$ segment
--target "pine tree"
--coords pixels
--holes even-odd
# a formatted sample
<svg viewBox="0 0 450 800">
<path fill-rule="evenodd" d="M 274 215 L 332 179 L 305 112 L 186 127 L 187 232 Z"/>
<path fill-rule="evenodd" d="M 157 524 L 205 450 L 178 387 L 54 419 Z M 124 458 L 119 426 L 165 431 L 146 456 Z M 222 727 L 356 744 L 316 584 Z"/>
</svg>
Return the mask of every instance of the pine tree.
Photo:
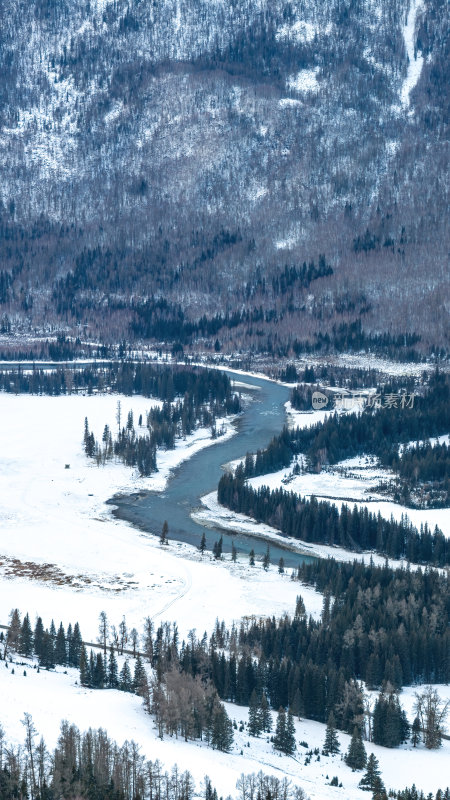
<svg viewBox="0 0 450 800">
<path fill-rule="evenodd" d="M 74 626 L 72 638 L 71 643 L 71 650 L 69 660 L 69 665 L 76 667 L 78 667 L 80 663 L 80 658 L 82 643 L 82 638 L 80 628 L 77 621 Z"/>
<path fill-rule="evenodd" d="M 285 563 L 283 557 L 280 557 L 278 567 L 278 572 L 279 574 L 283 574 L 285 571 Z"/>
<path fill-rule="evenodd" d="M 89 658 L 89 686 L 93 687 L 94 686 L 95 674 L 95 661 L 94 656 L 92 648 L 90 651 Z"/>
<path fill-rule="evenodd" d="M 86 649 L 83 643 L 82 644 L 79 657 L 80 684 L 83 686 L 90 686 L 90 675 L 88 658 Z"/>
<path fill-rule="evenodd" d="M 168 544 L 168 533 L 169 529 L 168 522 L 164 521 L 160 537 L 160 545 L 164 545 Z"/>
<path fill-rule="evenodd" d="M 270 549 L 267 545 L 267 549 L 263 559 L 263 568 L 266 572 L 269 568 L 270 564 Z"/>
<path fill-rule="evenodd" d="M 203 555 L 206 548 L 206 539 L 205 532 L 203 532 L 202 535 L 200 544 L 199 549 L 202 555 Z"/>
<path fill-rule="evenodd" d="M 213 548 L 213 553 L 214 557 L 216 560 L 220 560 L 222 556 L 223 546 L 223 537 L 221 536 L 219 540 L 214 543 Z"/>
<path fill-rule="evenodd" d="M 7 636 L 8 645 L 12 650 L 17 651 L 19 647 L 20 641 L 20 636 L 22 624 L 20 619 L 20 615 L 18 609 L 13 609 L 10 614 L 10 618 L 8 631 Z"/>
<path fill-rule="evenodd" d="M 336 723 L 334 715 L 332 710 L 329 715 L 326 730 L 325 740 L 323 749 L 323 753 L 326 755 L 339 753 L 340 749 L 340 745 L 338 737 L 336 731 Z"/>
<path fill-rule="evenodd" d="M 232 541 L 231 559 L 233 563 L 236 563 L 237 559 L 237 550 L 235 546 L 234 541 Z"/>
<path fill-rule="evenodd" d="M 28 657 L 32 656 L 33 650 L 33 634 L 28 613 L 24 617 L 22 624 L 20 633 L 19 646 L 19 651 L 23 656 Z"/>
<path fill-rule="evenodd" d="M 38 617 L 35 627 L 33 640 L 34 642 L 34 650 L 36 657 L 40 658 L 42 650 L 42 644 L 44 633 L 44 629 L 41 617 Z"/>
<path fill-rule="evenodd" d="M 359 783 L 359 787 L 364 790 L 375 792 L 375 791 L 379 791 L 384 789 L 381 779 L 381 773 L 379 767 L 379 763 L 373 753 L 371 753 L 367 762 L 366 772 Z"/>
<path fill-rule="evenodd" d="M 127 659 L 124 663 L 119 676 L 119 686 L 120 690 L 127 692 L 131 692 L 133 689 L 133 684 L 129 664 Z"/>
<path fill-rule="evenodd" d="M 61 665 L 65 665 L 67 661 L 66 645 L 66 641 L 65 634 L 63 626 L 61 621 L 56 637 L 55 644 L 55 663 Z"/>
<path fill-rule="evenodd" d="M 263 691 L 261 699 L 260 714 L 261 712 L 261 727 L 264 732 L 270 732 L 272 729 L 272 717 L 269 706 L 269 703 L 265 692 Z"/>
<path fill-rule="evenodd" d="M 249 554 L 249 564 L 250 566 L 254 566 L 255 564 L 255 554 L 254 549 L 251 549 L 250 553 Z"/>
<path fill-rule="evenodd" d="M 352 770 L 360 770 L 365 767 L 367 760 L 367 756 L 359 728 L 355 726 L 347 753 L 345 757 L 345 761 Z"/>
<path fill-rule="evenodd" d="M 111 645 L 109 653 L 108 666 L 107 681 L 109 688 L 117 688 L 119 683 L 118 678 L 118 667 L 116 658 L 114 653 L 114 649 Z"/>
<path fill-rule="evenodd" d="M 411 741 L 414 748 L 420 743 L 421 739 L 421 726 L 419 717 L 416 716 L 413 722 L 412 728 Z"/>
<path fill-rule="evenodd" d="M 382 692 L 378 697 L 374 707 L 373 718 L 373 739 L 374 743 L 387 747 L 396 747 L 409 736 L 409 727 L 405 712 L 401 707 L 399 702 L 398 695 L 391 690 L 388 695 Z"/>
<path fill-rule="evenodd" d="M 294 719 L 292 714 L 289 709 L 287 716 L 286 733 L 286 737 L 285 752 L 290 755 L 294 753 L 296 749 L 295 736 L 295 728 Z"/>
<path fill-rule="evenodd" d="M 96 656 L 92 676 L 92 684 L 94 688 L 103 689 L 105 682 L 105 674 L 103 658 L 100 651 Z"/>
<path fill-rule="evenodd" d="M 39 658 L 39 665 L 47 669 L 51 669 L 55 666 L 54 645 L 54 637 L 46 630 L 43 635 L 42 639 L 41 652 Z"/>
<path fill-rule="evenodd" d="M 141 656 L 138 654 L 136 658 L 134 671 L 133 686 L 134 692 L 138 695 L 142 697 L 146 697 L 148 693 L 148 685 L 147 676 L 142 660 Z"/>
<path fill-rule="evenodd" d="M 225 752 L 229 752 L 233 742 L 233 725 L 227 714 L 224 706 L 220 703 L 216 703 L 213 713 L 212 724 L 211 743 L 213 748 Z"/>
<path fill-rule="evenodd" d="M 280 707 L 278 714 L 274 739 L 274 747 L 287 755 L 292 755 L 295 751 L 296 747 L 295 742 L 295 728 L 292 714 L 289 711 L 287 717 L 284 709 Z"/>
<path fill-rule="evenodd" d="M 255 688 L 251 694 L 249 706 L 248 727 L 249 735 L 258 737 L 262 730 L 262 724 L 260 704 Z"/>
<path fill-rule="evenodd" d="M 71 666 L 72 641 L 73 635 L 73 631 L 71 623 L 70 622 L 67 629 L 66 638 L 67 661 L 67 665 Z"/>
<path fill-rule="evenodd" d="M 303 599 L 299 594 L 296 599 L 295 618 L 302 618 L 306 616 L 306 610 L 305 605 Z"/>
</svg>

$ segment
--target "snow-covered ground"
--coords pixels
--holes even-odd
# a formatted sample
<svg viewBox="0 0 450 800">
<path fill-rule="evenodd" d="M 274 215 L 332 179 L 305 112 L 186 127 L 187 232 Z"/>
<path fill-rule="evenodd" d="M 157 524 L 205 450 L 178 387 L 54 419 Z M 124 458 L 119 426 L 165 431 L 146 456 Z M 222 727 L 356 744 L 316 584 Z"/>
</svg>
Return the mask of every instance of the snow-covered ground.
<svg viewBox="0 0 450 800">
<path fill-rule="evenodd" d="M 423 65 L 423 56 L 416 52 L 417 24 L 419 16 L 424 7 L 423 0 L 411 0 L 403 32 L 404 39 L 408 60 L 407 74 L 401 89 L 401 103 L 404 108 L 408 108 L 410 101 L 410 94 L 412 90 L 416 85 L 420 77 Z"/>
<path fill-rule="evenodd" d="M 39 735 L 43 735 L 49 747 L 53 747 L 57 740 L 62 716 L 81 729 L 103 727 L 119 744 L 132 739 L 140 745 L 142 754 L 154 760 L 158 758 L 168 770 L 176 762 L 182 771 L 189 770 L 194 777 L 199 791 L 205 774 L 209 775 L 221 795 L 236 794 L 236 782 L 240 775 L 262 771 L 280 778 L 285 777 L 303 788 L 311 800 L 328 800 L 333 797 L 342 800 L 362 800 L 366 796 L 357 786 L 363 772 L 352 772 L 341 759 L 341 755 L 312 757 L 309 765 L 305 765 L 306 750 L 322 749 L 326 728 L 322 723 L 295 720 L 297 751 L 292 758 L 276 753 L 266 734 L 258 738 L 249 737 L 246 730 L 235 730 L 235 739 L 231 753 L 227 754 L 212 750 L 200 742 L 184 742 L 182 738 L 166 737 L 159 739 L 151 717 L 145 712 L 139 697 L 114 690 L 89 690 L 77 685 L 78 673 L 74 670 L 51 672 L 11 664 L 0 670 L 0 720 L 8 740 L 18 744 L 24 742 L 24 729 L 21 721 L 25 712 L 30 713 Z M 373 752 L 379 761 L 383 779 L 387 787 L 399 789 L 415 782 L 417 789 L 434 792 L 448 784 L 448 765 L 450 757 L 450 741 L 444 741 L 440 751 L 427 751 L 421 746 L 415 749 L 409 744 L 393 750 L 366 743 L 367 753 Z M 248 720 L 248 708 L 226 703 L 227 713 L 239 724 Z M 411 722 L 415 690 L 407 688 L 400 698 Z M 347 734 L 338 733 L 342 754 L 347 750 L 350 738 Z M 450 686 L 436 686 L 441 698 L 450 698 Z M 336 775 L 343 787 L 329 787 L 329 781 Z M 308 748 L 301 746 L 299 742 L 307 742 Z"/>
<path fill-rule="evenodd" d="M 156 537 L 145 535 L 130 525 L 113 517 L 111 507 L 104 504 L 114 493 L 128 493 L 142 489 L 163 489 L 171 469 L 202 447 L 212 444 L 209 430 L 198 430 L 174 450 L 158 453 L 159 472 L 147 479 L 140 478 L 127 467 L 113 462 L 99 468 L 84 455 L 82 443 L 85 416 L 97 439 L 101 437 L 106 422 L 114 430 L 116 423 L 117 400 L 121 400 L 122 422 L 126 420 L 129 409 L 133 409 L 135 422 L 155 401 L 137 397 L 130 398 L 107 395 L 47 397 L 0 395 L 0 623 L 5 624 L 12 606 L 42 616 L 47 625 L 54 616 L 56 624 L 79 621 L 83 636 L 89 640 L 96 636 L 99 612 L 105 610 L 112 624 L 117 625 L 125 614 L 129 627 L 141 628 L 143 619 L 149 615 L 160 621 L 176 620 L 183 638 L 193 626 L 201 633 L 212 630 L 217 616 L 230 624 L 244 615 L 291 614 L 301 587 L 272 568 L 266 574 L 261 568 L 249 569 L 246 558 L 234 565 L 228 560 L 218 563 L 208 554 L 203 557 L 191 546 L 173 542 L 162 548 Z M 309 610 L 314 614 L 321 605 L 321 597 L 312 592 Z M 227 436 L 235 431 L 230 421 L 226 421 Z"/>
</svg>

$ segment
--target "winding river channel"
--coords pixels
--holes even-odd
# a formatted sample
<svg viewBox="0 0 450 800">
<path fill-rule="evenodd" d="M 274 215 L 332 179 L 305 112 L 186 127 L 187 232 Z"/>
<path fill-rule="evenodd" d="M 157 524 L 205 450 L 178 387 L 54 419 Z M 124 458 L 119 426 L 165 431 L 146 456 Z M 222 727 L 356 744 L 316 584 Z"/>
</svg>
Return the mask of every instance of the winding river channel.
<svg viewBox="0 0 450 800">
<path fill-rule="evenodd" d="M 115 513 L 119 518 L 129 521 L 150 535 L 159 535 L 164 521 L 169 521 L 169 538 L 198 546 L 204 531 L 209 550 L 215 542 L 222 534 L 224 552 L 230 552 L 233 539 L 239 553 L 249 553 L 252 547 L 257 555 L 266 552 L 267 543 L 256 536 L 221 530 L 219 534 L 217 529 L 205 527 L 191 518 L 192 511 L 200 506 L 202 496 L 216 489 L 224 465 L 266 446 L 274 435 L 280 432 L 286 420 L 284 405 L 289 398 L 289 389 L 266 379 L 245 376 L 227 371 L 232 381 L 236 382 L 236 390 L 251 396 L 251 402 L 245 404 L 244 410 L 236 422 L 237 433 L 231 438 L 205 448 L 183 463 L 174 471 L 163 494 L 150 492 L 112 499 L 112 503 L 117 507 Z M 313 559 L 292 552 L 272 542 L 270 546 L 271 563 L 277 563 L 282 555 L 287 567 L 295 567 L 301 562 Z M 245 388 L 239 388 L 240 383 L 245 384 Z"/>
</svg>

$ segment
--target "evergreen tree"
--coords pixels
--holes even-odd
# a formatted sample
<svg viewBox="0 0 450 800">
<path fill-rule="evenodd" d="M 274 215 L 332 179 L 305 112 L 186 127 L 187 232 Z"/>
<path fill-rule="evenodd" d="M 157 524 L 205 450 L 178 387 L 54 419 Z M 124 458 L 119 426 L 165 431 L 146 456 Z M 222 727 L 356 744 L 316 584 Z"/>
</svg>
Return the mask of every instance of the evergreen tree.
<svg viewBox="0 0 450 800">
<path fill-rule="evenodd" d="M 115 655 L 113 646 L 111 646 L 109 651 L 108 666 L 107 681 L 109 688 L 117 688 L 119 683 L 118 676 L 118 668 L 117 661 Z"/>
<path fill-rule="evenodd" d="M 251 695 L 249 705 L 248 728 L 249 735 L 258 737 L 262 730 L 262 724 L 260 704 L 256 690 L 254 689 Z"/>
<path fill-rule="evenodd" d="M 234 539 L 232 542 L 231 559 L 233 563 L 236 563 L 237 559 L 237 550 L 234 543 Z"/>
<path fill-rule="evenodd" d="M 23 656 L 28 657 L 32 656 L 33 650 L 33 634 L 28 613 L 24 617 L 22 624 L 20 633 L 19 646 L 19 651 Z"/>
<path fill-rule="evenodd" d="M 89 658 L 89 686 L 93 687 L 94 686 L 95 674 L 95 661 L 94 656 L 92 648 L 90 651 Z"/>
<path fill-rule="evenodd" d="M 168 522 L 164 521 L 160 537 L 160 545 L 164 545 L 168 544 L 168 533 L 169 529 Z"/>
<path fill-rule="evenodd" d="M 294 753 L 296 749 L 295 736 L 295 728 L 294 719 L 292 714 L 289 709 L 287 716 L 286 731 L 285 748 L 285 752 L 290 755 Z"/>
<path fill-rule="evenodd" d="M 94 661 L 94 665 L 92 675 L 92 685 L 94 688 L 103 689 L 105 682 L 105 672 L 103 658 L 101 652 L 98 652 Z"/>
<path fill-rule="evenodd" d="M 47 669 L 51 669 L 55 666 L 54 643 L 54 637 L 46 630 L 43 635 L 42 639 L 41 650 L 39 658 L 39 665 Z"/>
<path fill-rule="evenodd" d="M 278 567 L 278 572 L 279 574 L 283 574 L 285 570 L 284 561 L 283 557 L 280 557 Z"/>
<path fill-rule="evenodd" d="M 66 638 L 67 663 L 70 667 L 72 665 L 71 658 L 72 649 L 72 645 L 73 631 L 71 623 L 70 622 L 67 629 Z"/>
<path fill-rule="evenodd" d="M 10 619 L 8 631 L 7 636 L 8 645 L 13 651 L 18 651 L 20 643 L 20 637 L 22 624 L 20 619 L 20 615 L 18 609 L 13 609 L 10 614 Z"/>
<path fill-rule="evenodd" d="M 133 689 L 133 684 L 129 664 L 127 659 L 124 663 L 119 676 L 119 686 L 120 690 L 127 692 L 131 692 Z"/>
<path fill-rule="evenodd" d="M 249 554 L 249 564 L 250 566 L 254 566 L 255 564 L 255 553 L 253 548 L 252 548 Z"/>
<path fill-rule="evenodd" d="M 273 743 L 275 748 L 288 755 L 292 755 L 295 751 L 296 747 L 295 742 L 295 728 L 292 714 L 289 711 L 287 717 L 284 709 L 280 707 L 278 714 L 276 726 L 276 730 Z"/>
<path fill-rule="evenodd" d="M 65 665 L 67 661 L 66 644 L 66 639 L 64 629 L 61 621 L 56 637 L 55 644 L 55 663 L 61 665 Z"/>
<path fill-rule="evenodd" d="M 82 644 L 80 652 L 79 660 L 80 682 L 81 686 L 89 686 L 91 681 L 90 676 L 89 663 L 86 649 L 84 644 Z"/>
<path fill-rule="evenodd" d="M 233 741 L 233 726 L 231 721 L 228 716 L 224 707 L 221 703 L 216 703 L 213 713 L 212 724 L 211 743 L 213 748 L 226 752 L 230 751 Z"/>
<path fill-rule="evenodd" d="M 336 730 L 336 723 L 334 715 L 332 710 L 329 715 L 326 730 L 323 752 L 326 755 L 339 753 L 340 749 L 340 745 Z"/>
<path fill-rule="evenodd" d="M 263 559 L 263 567 L 266 572 L 269 569 L 270 563 L 270 549 L 267 545 L 267 549 Z"/>
<path fill-rule="evenodd" d="M 416 716 L 413 722 L 412 729 L 411 737 L 411 741 L 414 748 L 420 743 L 421 739 L 421 726 L 419 717 Z"/>
<path fill-rule="evenodd" d="M 359 728 L 355 725 L 349 748 L 345 757 L 345 761 L 352 770 L 360 770 L 364 768 L 367 761 L 367 757 L 364 745 Z"/>
<path fill-rule="evenodd" d="M 221 559 L 222 555 L 223 547 L 223 537 L 221 536 L 219 540 L 214 543 L 213 548 L 213 554 L 215 559 L 217 560 Z"/>
<path fill-rule="evenodd" d="M 148 685 L 147 676 L 142 660 L 141 656 L 138 654 L 135 661 L 134 675 L 133 682 L 133 686 L 134 692 L 138 695 L 142 697 L 146 697 L 148 693 Z"/>
<path fill-rule="evenodd" d="M 359 783 L 359 787 L 364 790 L 375 792 L 375 791 L 379 792 L 384 789 L 381 779 L 381 774 L 379 768 L 379 763 L 373 753 L 371 753 L 367 762 L 366 772 Z"/>
<path fill-rule="evenodd" d="M 261 699 L 260 713 L 261 715 L 261 727 L 264 732 L 270 732 L 272 729 L 272 716 L 270 711 L 269 704 L 266 693 L 263 691 Z"/>
<path fill-rule="evenodd" d="M 300 594 L 296 598 L 295 619 L 296 617 L 296 619 L 305 617 L 306 613 L 306 610 L 305 605 L 303 599 Z"/>
<path fill-rule="evenodd" d="M 36 622 L 33 639 L 34 643 L 34 650 L 36 657 L 40 658 L 42 651 L 42 645 L 44 634 L 44 630 L 43 623 L 41 617 L 38 617 Z"/>
<path fill-rule="evenodd" d="M 69 663 L 71 666 L 78 667 L 80 664 L 80 657 L 82 645 L 82 640 L 80 628 L 77 621 L 74 626 L 72 638 L 71 643 L 71 650 L 70 654 Z"/>
<path fill-rule="evenodd" d="M 202 555 L 203 555 L 206 548 L 206 539 L 205 532 L 203 532 L 202 535 L 200 544 L 199 549 Z"/>
<path fill-rule="evenodd" d="M 401 708 L 397 694 L 391 691 L 388 695 L 381 693 L 376 701 L 373 714 L 373 739 L 374 743 L 387 747 L 397 747 L 400 743 L 408 738 L 409 732 L 409 727 L 404 710 Z"/>
</svg>

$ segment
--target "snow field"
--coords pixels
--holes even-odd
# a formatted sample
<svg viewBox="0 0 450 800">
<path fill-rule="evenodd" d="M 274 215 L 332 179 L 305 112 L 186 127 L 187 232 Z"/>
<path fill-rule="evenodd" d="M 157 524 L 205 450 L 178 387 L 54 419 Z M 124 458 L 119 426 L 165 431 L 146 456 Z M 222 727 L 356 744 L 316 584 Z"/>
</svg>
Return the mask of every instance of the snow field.
<svg viewBox="0 0 450 800">
<path fill-rule="evenodd" d="M 176 620 L 182 638 L 193 628 L 211 631 L 217 617 L 228 625 L 244 616 L 292 613 L 300 586 L 272 567 L 266 574 L 261 568 L 249 569 L 246 558 L 234 565 L 228 560 L 218 563 L 207 553 L 202 559 L 194 547 L 174 542 L 162 548 L 156 537 L 144 534 L 125 522 L 115 519 L 105 501 L 113 495 L 148 489 L 163 490 L 171 470 L 197 450 L 212 443 L 209 430 L 200 429 L 174 450 L 158 453 L 159 472 L 147 479 L 140 478 L 128 467 L 114 463 L 99 467 L 84 455 L 82 443 L 85 416 L 96 437 L 100 440 L 105 422 L 114 430 L 118 398 L 121 402 L 122 425 L 126 422 L 129 409 L 133 409 L 135 424 L 154 402 L 145 398 L 103 395 L 47 397 L 16 396 L 1 394 L 0 403 L 0 624 L 6 624 L 11 607 L 18 607 L 23 614 L 28 611 L 32 620 L 39 613 L 47 625 L 53 617 L 56 624 L 79 621 L 84 639 L 96 638 L 99 612 L 105 610 L 111 624 L 117 625 L 125 614 L 128 626 L 140 630 L 146 615 L 158 620 Z M 309 599 L 305 596 L 308 612 L 319 613 L 322 598 L 312 591 Z M 227 437 L 235 432 L 231 422 L 226 420 Z"/>
<path fill-rule="evenodd" d="M 235 793 L 236 782 L 241 773 L 263 772 L 281 778 L 285 776 L 304 789 L 312 800 L 339 798 L 343 800 L 362 800 L 366 795 L 356 786 L 364 773 L 351 771 L 341 759 L 341 755 L 313 757 L 307 767 L 304 762 L 307 751 L 299 742 L 307 742 L 308 749 L 322 748 L 325 736 L 325 724 L 306 720 L 295 721 L 297 751 L 293 757 L 284 756 L 275 751 L 266 734 L 258 738 L 249 737 L 246 731 L 235 730 L 235 739 L 231 753 L 227 754 L 212 750 L 200 742 L 184 742 L 182 738 L 166 737 L 159 739 L 151 717 L 145 712 L 140 697 L 115 690 L 91 690 L 77 685 L 78 675 L 76 670 L 48 672 L 12 664 L 6 669 L 2 661 L 0 672 L 0 721 L 8 740 L 18 744 L 24 742 L 24 730 L 20 721 L 26 711 L 31 714 L 39 735 L 43 736 L 48 746 L 53 747 L 56 743 L 62 717 L 83 730 L 101 727 L 120 744 L 133 738 L 140 746 L 142 755 L 153 760 L 159 759 L 168 770 L 176 762 L 182 771 L 189 770 L 194 777 L 198 791 L 207 773 L 222 796 Z M 383 779 L 387 787 L 400 789 L 414 784 L 421 790 L 434 792 L 448 784 L 448 763 L 450 756 L 450 742 L 445 740 L 439 751 L 427 751 L 422 745 L 415 749 L 409 744 L 392 750 L 365 742 L 367 753 L 373 752 L 379 761 Z M 227 713 L 238 723 L 248 721 L 248 708 L 226 703 Z M 406 688 L 400 698 L 411 722 L 415 688 Z M 350 736 L 338 732 L 342 754 L 348 749 Z M 450 687 L 437 685 L 438 694 L 444 699 L 450 698 Z M 343 785 L 341 789 L 327 785 L 335 774 Z M 273 713 L 274 727 L 277 716 Z"/>
</svg>

